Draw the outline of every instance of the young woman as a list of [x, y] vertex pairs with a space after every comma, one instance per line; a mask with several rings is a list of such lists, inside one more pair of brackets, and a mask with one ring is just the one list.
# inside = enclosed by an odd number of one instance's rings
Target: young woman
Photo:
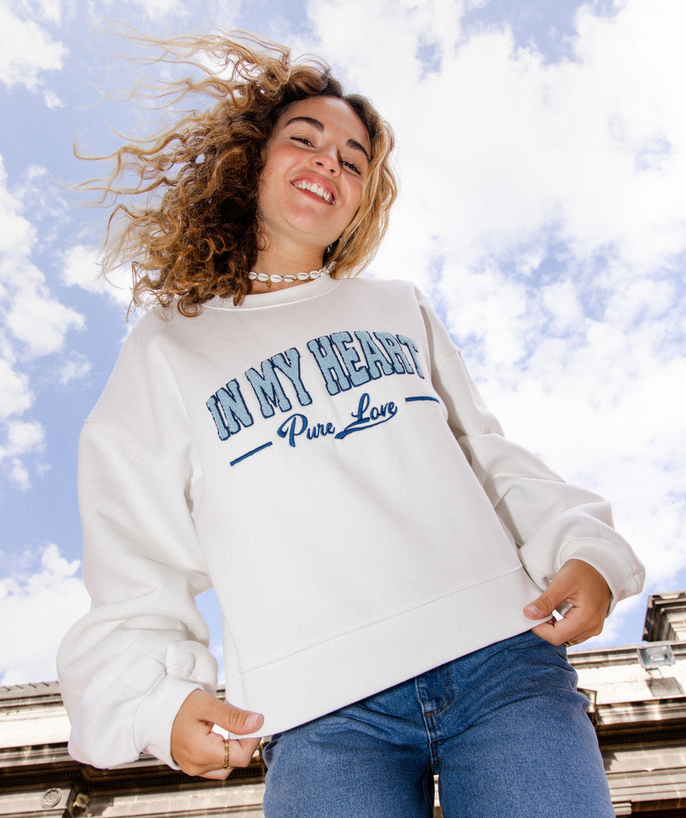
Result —
[[[379, 245], [396, 189], [389, 163], [393, 134], [366, 99], [346, 96], [323, 63], [292, 63], [285, 49], [216, 36], [167, 42], [167, 54], [197, 60], [207, 54], [233, 69], [228, 79], [212, 73], [177, 86], [217, 100], [208, 111], [190, 114], [146, 143], [122, 146], [105, 192], [129, 194], [131, 173], [138, 175], [142, 204], [119, 206], [109, 259], [133, 259], [136, 303], [153, 303], [128, 338], [105, 392], [86, 423], [80, 449], [80, 496], [84, 533], [84, 575], [94, 606], [66, 637], [59, 656], [60, 684], [73, 726], [69, 750], [79, 760], [102, 767], [134, 760], [143, 749], [190, 774], [225, 779], [233, 765], [247, 765], [260, 737], [268, 734], [265, 815], [400, 818], [433, 815], [433, 774], [438, 773], [444, 816], [612, 817], [600, 753], [563, 648], [597, 634], [611, 605], [642, 588], [643, 567], [611, 525], [610, 509], [600, 497], [566, 484], [531, 454], [505, 439], [476, 392], [459, 353], [424, 296], [409, 283], [355, 278]], [[213, 585], [223, 612], [226, 705], [215, 698], [217, 669], [194, 597]], [[235, 737], [225, 742], [212, 726], [227, 728]]]

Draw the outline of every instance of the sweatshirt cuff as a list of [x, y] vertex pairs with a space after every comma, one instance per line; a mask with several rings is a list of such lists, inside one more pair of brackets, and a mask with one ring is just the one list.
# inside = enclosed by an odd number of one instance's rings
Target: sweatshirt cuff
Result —
[[591, 538], [574, 540], [562, 548], [558, 556], [556, 568], [558, 571], [565, 562], [574, 559], [583, 561], [595, 568], [604, 578], [608, 584], [612, 595], [608, 615], [612, 612], [618, 601], [640, 592], [643, 586], [645, 575], [644, 567], [634, 555], [623, 550], [607, 548], [607, 543]]
[[164, 675], [156, 687], [140, 704], [136, 717], [136, 746], [159, 759], [175, 770], [180, 769], [173, 759], [171, 753], [171, 733], [174, 720], [185, 700], [195, 689], [203, 689], [201, 684]]

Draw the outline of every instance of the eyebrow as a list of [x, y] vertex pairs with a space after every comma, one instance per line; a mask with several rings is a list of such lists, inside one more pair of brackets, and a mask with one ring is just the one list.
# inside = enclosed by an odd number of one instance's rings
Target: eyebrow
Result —
[[[303, 116], [298, 116], [290, 119], [283, 127], [287, 127], [295, 122], [303, 122], [310, 125], [320, 132], [325, 132], [325, 126], [321, 121], [311, 117]], [[366, 158], [368, 162], [371, 162], [370, 156], [365, 148], [356, 140], [351, 138], [347, 140], [346, 145], [352, 149], [362, 152]]]

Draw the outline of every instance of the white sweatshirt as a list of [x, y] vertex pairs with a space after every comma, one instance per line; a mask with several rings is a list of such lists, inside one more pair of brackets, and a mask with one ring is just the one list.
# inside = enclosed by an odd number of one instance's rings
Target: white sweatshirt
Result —
[[489, 644], [532, 628], [522, 610], [569, 558], [585, 560], [605, 576], [615, 601], [641, 591], [644, 568], [612, 526], [610, 506], [595, 494], [566, 484], [536, 457], [504, 438], [497, 422], [481, 402], [460, 355], [425, 298], [410, 283], [324, 278], [296, 287], [248, 297], [238, 308], [228, 299], [211, 300], [196, 318], [184, 318], [174, 309], [147, 313], [132, 330], [104, 393], [86, 423], [81, 439], [79, 488], [84, 534], [84, 573], [93, 608], [68, 634], [59, 653], [60, 688], [72, 722], [70, 753], [99, 768], [132, 761], [145, 749], [171, 765], [170, 730], [176, 712], [192, 689], [216, 690], [217, 668], [194, 596], [214, 585], [223, 614], [226, 697], [232, 704], [264, 714], [264, 736], [293, 727]]

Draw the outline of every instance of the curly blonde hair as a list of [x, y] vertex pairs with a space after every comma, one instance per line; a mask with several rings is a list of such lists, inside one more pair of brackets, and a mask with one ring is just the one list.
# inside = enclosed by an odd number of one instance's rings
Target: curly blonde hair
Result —
[[[147, 93], [157, 100], [169, 100], [175, 105], [190, 94], [215, 103], [206, 110], [186, 112], [179, 120], [146, 138], [129, 142], [107, 157], [83, 157], [115, 160], [108, 178], [90, 181], [81, 187], [101, 193], [97, 203], [117, 202], [108, 220], [104, 264], [105, 272], [126, 261], [132, 261], [134, 281], [132, 307], [154, 302], [167, 306], [174, 302], [184, 316], [196, 315], [204, 302], [215, 296], [230, 297], [239, 305], [251, 287], [247, 276], [262, 248], [258, 210], [258, 188], [267, 144], [276, 123], [288, 104], [322, 94], [346, 100], [368, 130], [372, 152], [359, 210], [340, 238], [325, 250], [324, 263], [333, 263], [335, 278], [356, 275], [371, 261], [386, 231], [389, 210], [397, 194], [397, 182], [389, 161], [394, 142], [392, 130], [365, 97], [345, 94], [326, 63], [314, 57], [293, 62], [288, 48], [239, 32], [216, 32], [157, 41], [140, 35], [130, 38], [162, 49], [161, 55], [148, 62], [179, 62], [199, 70], [201, 77], [149, 84]], [[131, 96], [142, 94], [139, 86]], [[207, 68], [208, 61], [218, 68]]]

